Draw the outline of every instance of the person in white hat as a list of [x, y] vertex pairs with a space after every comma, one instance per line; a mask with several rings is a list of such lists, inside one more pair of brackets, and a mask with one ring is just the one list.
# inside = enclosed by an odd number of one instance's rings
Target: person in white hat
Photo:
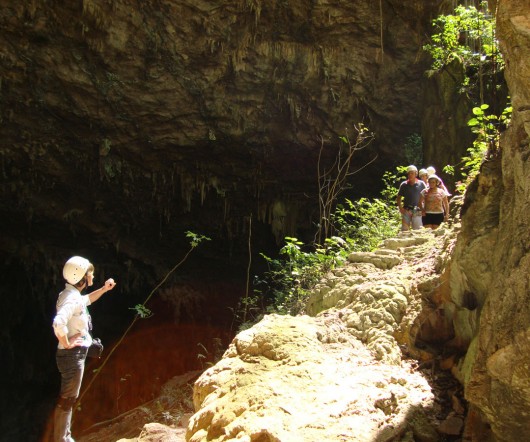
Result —
[[58, 341], [56, 360], [58, 368], [61, 374], [61, 385], [60, 396], [55, 410], [54, 423], [54, 442], [72, 442], [71, 429], [72, 408], [79, 394], [82, 381], [87, 353], [92, 341], [90, 333], [91, 321], [87, 306], [98, 300], [106, 292], [113, 289], [116, 284], [112, 278], [108, 279], [103, 286], [87, 295], [82, 295], [81, 292], [86, 288], [93, 285], [94, 273], [94, 266], [85, 258], [78, 256], [73, 256], [65, 264], [63, 270], [63, 276], [66, 282], [65, 289], [60, 292], [57, 302], [57, 311], [53, 321], [53, 328]]
[[426, 168], [426, 171], [429, 176], [431, 175], [435, 175], [436, 173], [436, 171], [434, 167], [432, 166], [430, 166]]
[[422, 191], [420, 196], [419, 205], [422, 211], [422, 220], [423, 226], [427, 228], [436, 229], [443, 222], [448, 220], [449, 216], [449, 206], [446, 191], [441, 188], [441, 180], [437, 175], [433, 174], [428, 177], [429, 188]]
[[433, 175], [437, 177], [439, 181], [438, 187], [440, 187], [446, 194], [447, 197], [451, 196], [442, 180], [439, 176], [436, 175], [436, 171], [434, 167], [430, 166], [425, 169], [421, 169], [426, 171], [426, 176], [425, 180], [427, 185], [427, 189], [429, 187], [427, 181], [429, 176]]
[[399, 189], [397, 199], [397, 203], [402, 219], [402, 231], [409, 231], [411, 228], [416, 230], [422, 228], [421, 211], [418, 205], [421, 192], [427, 187], [424, 182], [418, 179], [418, 170], [413, 164], [407, 167], [407, 180], [401, 183]]
[[422, 168], [421, 168], [418, 173], [419, 179], [423, 181], [424, 182], [427, 187], [428, 185], [428, 177], [429, 175], [426, 169]]

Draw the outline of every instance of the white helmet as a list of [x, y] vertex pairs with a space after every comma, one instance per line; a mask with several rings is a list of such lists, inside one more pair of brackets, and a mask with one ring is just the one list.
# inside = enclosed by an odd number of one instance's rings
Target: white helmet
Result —
[[423, 168], [419, 170], [418, 174], [421, 178], [424, 175], [428, 175], [428, 173], [426, 169]]
[[63, 276], [65, 280], [69, 283], [73, 285], [77, 284], [84, 276], [89, 268], [90, 262], [86, 259], [82, 257], [78, 256], [72, 256], [65, 264], [63, 270]]
[[418, 174], [418, 170], [417, 170], [416, 166], [412, 165], [409, 165], [407, 168], [407, 173], [412, 171], [416, 173], [416, 175]]
[[428, 174], [431, 175], [437, 174], [436, 173], [436, 171], [434, 167], [430, 166], [428, 168], [427, 166], [427, 170], [426, 168]]
[[432, 175], [429, 175], [428, 179], [429, 181], [433, 179], [436, 180], [439, 185], [441, 183], [441, 179], [436, 175], [434, 174], [430, 174]]

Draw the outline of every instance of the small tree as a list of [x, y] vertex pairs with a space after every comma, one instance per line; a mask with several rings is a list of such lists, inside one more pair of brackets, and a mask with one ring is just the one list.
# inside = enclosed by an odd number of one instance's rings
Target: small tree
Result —
[[324, 240], [332, 236], [333, 232], [331, 216], [335, 209], [336, 202], [338, 197], [347, 187], [347, 181], [350, 176], [358, 172], [368, 165], [369, 163], [354, 169], [353, 159], [355, 154], [369, 145], [373, 139], [373, 135], [364, 124], [360, 123], [354, 126], [355, 133], [352, 138], [347, 132], [346, 136], [340, 137], [342, 144], [337, 153], [331, 166], [324, 166], [322, 160], [325, 144], [324, 140], [321, 136], [321, 145], [317, 165], [319, 216], [319, 221], [318, 230], [315, 237], [316, 244], [323, 244]]

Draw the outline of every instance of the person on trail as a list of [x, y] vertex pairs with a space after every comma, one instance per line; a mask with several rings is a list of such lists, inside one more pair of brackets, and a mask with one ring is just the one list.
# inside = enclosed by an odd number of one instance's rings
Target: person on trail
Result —
[[422, 228], [421, 213], [418, 205], [421, 192], [426, 188], [425, 183], [417, 178], [418, 172], [417, 168], [413, 164], [407, 167], [407, 180], [401, 183], [399, 189], [397, 199], [397, 203], [402, 219], [402, 231], [409, 231], [411, 228], [415, 230]]
[[429, 175], [426, 169], [423, 168], [419, 170], [418, 175], [419, 179], [423, 181], [427, 187], [428, 185], [428, 177]]
[[93, 285], [94, 275], [94, 266], [85, 258], [78, 256], [73, 256], [65, 264], [63, 270], [63, 276], [66, 282], [65, 289], [58, 295], [56, 316], [53, 321], [53, 328], [58, 341], [56, 356], [57, 367], [61, 375], [61, 383], [60, 396], [55, 410], [54, 421], [54, 442], [74, 442], [71, 433], [71, 426], [72, 410], [80, 391], [88, 349], [93, 341], [90, 334], [91, 326], [91, 320], [87, 306], [98, 300], [106, 292], [113, 289], [116, 284], [112, 278], [108, 279], [103, 286], [87, 295], [81, 295], [82, 290]]
[[432, 175], [436, 174], [436, 171], [434, 167], [432, 166], [430, 166], [426, 168], [426, 172], [427, 172], [429, 176]]
[[441, 182], [440, 178], [435, 174], [429, 176], [428, 180], [429, 184], [429, 188], [422, 191], [420, 196], [419, 205], [422, 211], [422, 220], [423, 226], [427, 228], [436, 229], [443, 221], [447, 221], [449, 216], [449, 206], [446, 192], [440, 186]]
[[[451, 196], [451, 195], [448, 191], [443, 181], [439, 176], [438, 179], [440, 183], [439, 186], [446, 194], [446, 196]], [[427, 176], [436, 175], [436, 171], [434, 167], [432, 166], [430, 166], [426, 168]], [[426, 184], [428, 184], [427, 181]]]

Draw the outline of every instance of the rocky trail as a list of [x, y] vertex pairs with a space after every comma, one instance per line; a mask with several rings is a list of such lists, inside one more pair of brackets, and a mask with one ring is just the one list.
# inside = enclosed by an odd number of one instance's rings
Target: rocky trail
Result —
[[190, 418], [190, 386], [200, 373], [174, 378], [164, 386], [158, 398], [111, 421], [97, 425], [80, 441], [229, 441], [387, 441], [394, 440], [448, 441], [459, 439], [464, 431], [465, 402], [462, 398], [462, 387], [453, 375], [456, 357], [449, 346], [451, 336], [450, 325], [439, 307], [448, 293], [448, 268], [458, 226], [443, 230], [414, 232], [386, 240], [377, 251], [369, 253], [351, 253], [347, 264], [330, 272], [316, 287], [309, 301], [306, 314], [297, 317], [269, 315], [253, 327], [238, 334], [217, 364], [203, 372], [194, 383], [193, 402], [196, 412]]

